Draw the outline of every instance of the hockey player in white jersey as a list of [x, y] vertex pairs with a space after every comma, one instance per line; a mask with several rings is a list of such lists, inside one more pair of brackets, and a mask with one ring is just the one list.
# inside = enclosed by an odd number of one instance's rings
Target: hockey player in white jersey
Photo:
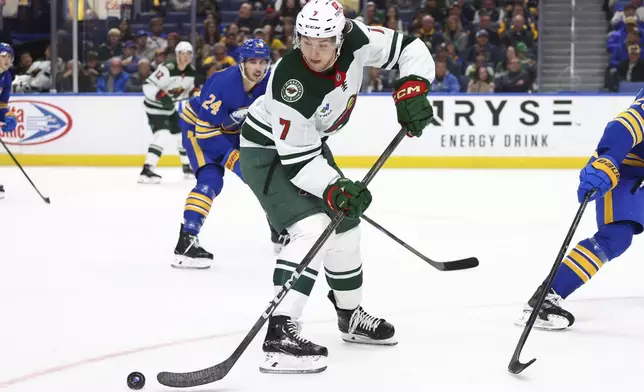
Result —
[[371, 194], [364, 184], [345, 178], [335, 163], [325, 139], [336, 133], [349, 121], [362, 81], [364, 66], [372, 66], [387, 69], [399, 68], [401, 76], [394, 84], [393, 102], [396, 106], [398, 122], [405, 126], [410, 136], [419, 137], [434, 114], [426, 96], [434, 74], [434, 64], [431, 54], [422, 41], [382, 27], [368, 27], [360, 22], [345, 19], [342, 6], [337, 0], [312, 0], [303, 7], [296, 20], [295, 50], [287, 54], [277, 63], [269, 80], [265, 95], [252, 103], [242, 129], [240, 159], [243, 176], [264, 209], [272, 225], [279, 231], [287, 229], [291, 240], [278, 254], [272, 282], [278, 292], [331, 221], [329, 216], [342, 209], [347, 217], [306, 269], [271, 317], [263, 347], [266, 357], [259, 369], [264, 372], [279, 373], [309, 373], [323, 371], [326, 367], [327, 349], [302, 337], [299, 321], [323, 262], [326, 279], [331, 288], [328, 297], [337, 313], [339, 329], [343, 340], [353, 343], [384, 345], [396, 344], [393, 325], [381, 318], [370, 315], [361, 307], [363, 278], [360, 245], [359, 217], [371, 203]]
[[162, 177], [153, 171], [163, 153], [166, 138], [173, 136], [176, 141], [184, 175], [187, 178], [194, 178], [186, 152], [182, 145], [181, 130], [179, 126], [179, 117], [175, 102], [187, 100], [195, 89], [195, 83], [196, 70], [191, 64], [193, 53], [192, 45], [186, 41], [178, 43], [175, 49], [176, 60], [170, 60], [159, 66], [155, 72], [148, 77], [143, 87], [145, 109], [150, 127], [153, 133], [153, 139], [149, 146], [145, 162], [139, 177], [139, 183], [159, 183]]

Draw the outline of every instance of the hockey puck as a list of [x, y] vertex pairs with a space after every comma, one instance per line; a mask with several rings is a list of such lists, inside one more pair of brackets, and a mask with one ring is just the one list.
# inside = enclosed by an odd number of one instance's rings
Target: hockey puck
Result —
[[129, 388], [134, 390], [138, 390], [142, 389], [145, 385], [145, 377], [142, 373], [138, 372], [133, 372], [127, 376], [127, 384]]

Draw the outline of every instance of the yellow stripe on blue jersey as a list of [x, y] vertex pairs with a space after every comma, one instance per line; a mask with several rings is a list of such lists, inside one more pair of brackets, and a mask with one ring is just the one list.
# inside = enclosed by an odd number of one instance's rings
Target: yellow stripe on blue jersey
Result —
[[590, 277], [597, 273], [598, 269], [595, 265], [591, 262], [580, 252], [575, 248], [570, 253], [567, 257], [568, 257], [573, 261]]
[[189, 103], [184, 106], [180, 115], [181, 118], [188, 123], [196, 126], [200, 125], [209, 128], [210, 124], [199, 119], [196, 113], [191, 107]]
[[0, 109], [3, 109], [8, 107], [8, 103], [4, 102], [0, 102]]
[[613, 203], [612, 190], [610, 190], [604, 195], [603, 200], [604, 205], [603, 206], [604, 212], [603, 223], [605, 224], [609, 224], [613, 222], [614, 221], [613, 208]]
[[600, 260], [600, 258], [591, 251], [582, 245], [578, 244], [575, 249], [575, 250], [579, 252], [592, 262], [596, 267], [598, 269], [602, 267], [604, 263]]
[[643, 139], [644, 121], [644, 119], [638, 111], [632, 108], [628, 108], [627, 112], [633, 115], [637, 119], [639, 126], [639, 133], [636, 133], [639, 138], [636, 143], [637, 144], [641, 143]]
[[222, 134], [221, 129], [220, 127], [214, 126], [207, 126], [197, 125], [195, 129], [195, 137], [198, 139], [205, 139], [220, 135]]
[[644, 167], [644, 159], [632, 153], [628, 153], [626, 157], [623, 161], [622, 163], [626, 165], [637, 167]]
[[628, 131], [630, 133], [633, 140], [632, 146], [634, 146], [642, 141], [643, 136], [644, 124], [640, 124], [639, 122], [633, 114], [627, 110], [619, 114], [615, 119], [617, 121], [621, 123]]
[[588, 281], [589, 277], [567, 256], [563, 261], [563, 263], [573, 271], [584, 283]]
[[205, 157], [203, 151], [199, 145], [195, 137], [192, 133], [188, 133], [188, 139], [189, 139], [193, 148], [194, 154], [197, 160], [197, 162], [198, 168], [194, 168], [196, 173], [196, 169], [203, 167], [205, 164]]
[[202, 215], [207, 216], [214, 200], [202, 194], [195, 192], [191, 192], [186, 200], [185, 208], [184, 209], [196, 212]]

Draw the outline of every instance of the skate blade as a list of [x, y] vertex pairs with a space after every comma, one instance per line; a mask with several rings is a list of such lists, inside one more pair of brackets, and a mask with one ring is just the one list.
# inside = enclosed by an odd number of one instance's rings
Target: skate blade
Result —
[[270, 374], [311, 374], [320, 373], [327, 369], [326, 357], [322, 356], [307, 356], [297, 357], [282, 353], [267, 353], [263, 363], [259, 367], [260, 372]]
[[342, 333], [342, 338], [345, 342], [369, 345], [375, 345], [392, 346], [398, 344], [398, 342], [396, 338], [392, 336], [392, 337], [385, 339], [378, 340], [359, 335], [346, 333]]
[[211, 259], [192, 259], [185, 256], [179, 255], [175, 255], [175, 258], [171, 265], [173, 268], [182, 269], [207, 269], [211, 267]]
[[162, 179], [154, 177], [140, 176], [138, 180], [138, 183], [141, 184], [158, 184], [162, 181], [160, 180]]
[[195, 175], [192, 173], [184, 173], [183, 179], [184, 178], [186, 180], [192, 180], [196, 179]]
[[[534, 329], [542, 330], [547, 331], [562, 331], [568, 329], [570, 326], [568, 319], [564, 317], [553, 315], [548, 315], [548, 321], [542, 320], [544, 319], [537, 318], [533, 326]], [[524, 309], [523, 315], [519, 319], [515, 320], [514, 324], [520, 327], [525, 327], [526, 324], [531, 314], [531, 310], [525, 311]]]

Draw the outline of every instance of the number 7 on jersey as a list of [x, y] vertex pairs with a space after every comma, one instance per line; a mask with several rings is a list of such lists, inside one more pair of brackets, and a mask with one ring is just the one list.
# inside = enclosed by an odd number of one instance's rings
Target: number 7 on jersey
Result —
[[279, 121], [283, 128], [282, 132], [280, 136], [280, 140], [285, 140], [286, 137], [290, 129], [291, 122], [290, 120], [286, 120], [282, 118], [281, 117]]

